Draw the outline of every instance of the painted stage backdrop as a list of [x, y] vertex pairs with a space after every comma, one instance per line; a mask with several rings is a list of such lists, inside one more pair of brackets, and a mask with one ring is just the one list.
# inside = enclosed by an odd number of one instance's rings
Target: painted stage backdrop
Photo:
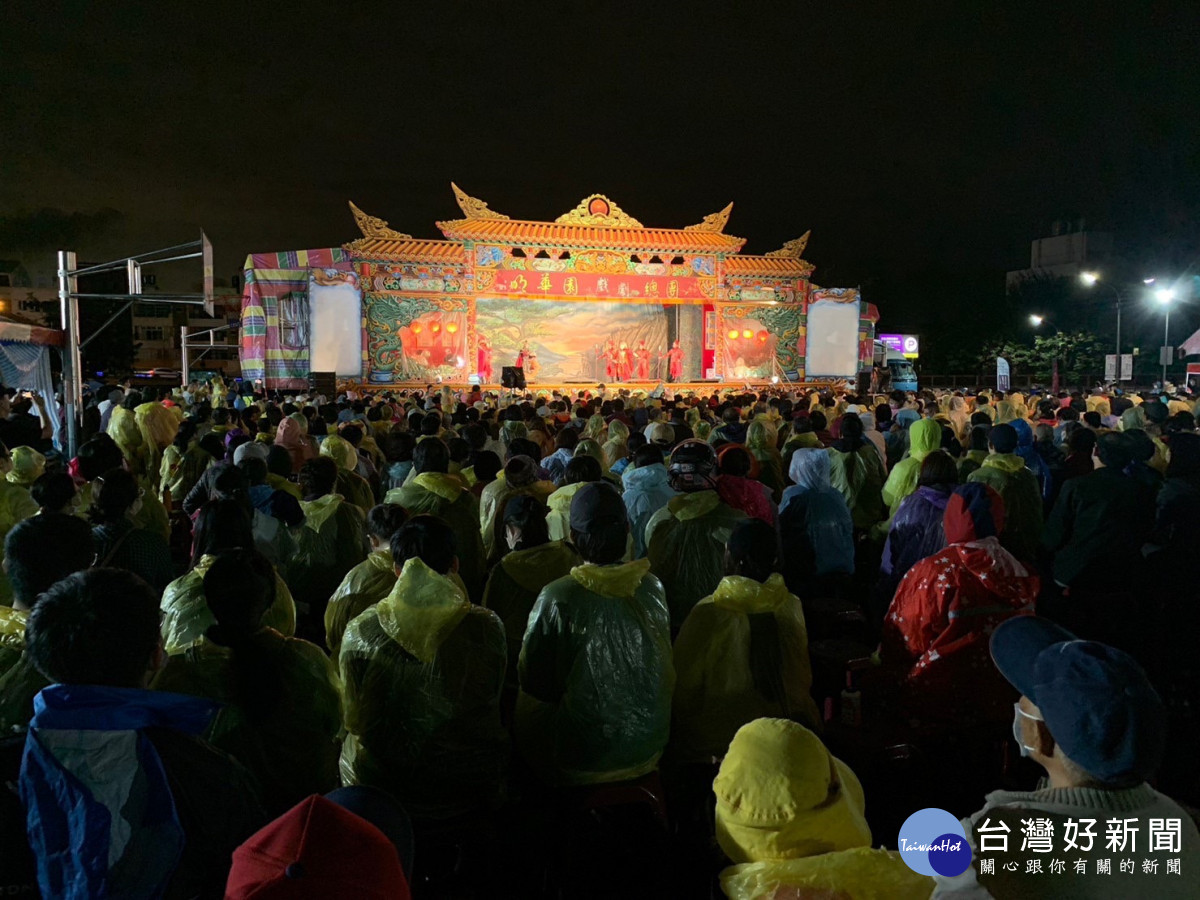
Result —
[[498, 373], [501, 366], [513, 365], [520, 349], [526, 345], [537, 358], [537, 379], [544, 381], [606, 381], [604, 349], [608, 340], [634, 348], [644, 340], [651, 351], [650, 378], [664, 377], [666, 362], [659, 359], [669, 348], [667, 341], [668, 329], [666, 308], [659, 304], [604, 302], [514, 301], [507, 298], [480, 298], [476, 305], [476, 328], [491, 339], [492, 369]]

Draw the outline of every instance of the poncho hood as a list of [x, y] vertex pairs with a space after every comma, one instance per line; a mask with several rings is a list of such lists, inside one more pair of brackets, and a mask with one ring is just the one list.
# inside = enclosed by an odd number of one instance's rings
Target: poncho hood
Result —
[[714, 490], [707, 490], [696, 492], [679, 494], [668, 501], [667, 508], [672, 517], [680, 521], [686, 521], [704, 516], [716, 509], [721, 503], [718, 493]]
[[312, 501], [301, 501], [301, 506], [305, 514], [305, 525], [315, 532], [319, 532], [321, 528], [336, 512], [343, 499], [340, 495], [331, 493]]
[[831, 482], [831, 458], [825, 449], [813, 449], [801, 448], [794, 451], [789, 464], [789, 477], [795, 485], [806, 492], [830, 486]]
[[599, 565], [588, 563], [571, 568], [571, 577], [579, 584], [589, 590], [606, 597], [621, 599], [633, 597], [650, 567], [650, 562], [647, 558], [614, 565]]
[[458, 585], [453, 580], [434, 571], [415, 556], [406, 562], [391, 593], [377, 605], [378, 620], [384, 632], [420, 661], [427, 664], [433, 661], [439, 648], [471, 609], [471, 605]]
[[733, 575], [724, 577], [713, 594], [713, 601], [718, 607], [745, 614], [755, 614], [775, 611], [791, 597], [780, 573], [773, 573], [764, 583], [751, 578]]
[[463, 492], [461, 480], [457, 477], [448, 473], [424, 472], [413, 477], [413, 483], [435, 495], [452, 502]]

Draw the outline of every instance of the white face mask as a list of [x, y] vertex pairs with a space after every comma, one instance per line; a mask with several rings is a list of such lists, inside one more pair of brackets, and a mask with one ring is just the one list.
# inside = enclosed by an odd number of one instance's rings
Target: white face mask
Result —
[[1019, 748], [1020, 756], [1025, 757], [1029, 757], [1030, 753], [1037, 752], [1034, 748], [1027, 746], [1023, 741], [1021, 730], [1021, 717], [1040, 722], [1044, 720], [1036, 716], [1034, 716], [1022, 710], [1018, 702], [1014, 704], [1013, 736]]

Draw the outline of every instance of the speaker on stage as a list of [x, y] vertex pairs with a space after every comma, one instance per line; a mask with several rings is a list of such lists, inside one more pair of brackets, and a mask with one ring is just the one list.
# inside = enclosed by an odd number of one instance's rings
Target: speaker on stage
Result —
[[501, 382], [502, 386], [511, 389], [523, 389], [527, 386], [523, 367], [511, 366], [504, 366], [502, 369], [502, 375]]
[[336, 396], [336, 376], [334, 372], [309, 372], [308, 379], [309, 391], [325, 396], [331, 402]]

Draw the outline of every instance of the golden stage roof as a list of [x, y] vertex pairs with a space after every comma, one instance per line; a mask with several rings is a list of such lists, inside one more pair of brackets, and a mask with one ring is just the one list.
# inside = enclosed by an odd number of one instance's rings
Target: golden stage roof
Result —
[[448, 240], [419, 241], [390, 228], [386, 221], [365, 214], [351, 202], [350, 206], [364, 237], [344, 246], [358, 256], [433, 263], [459, 263], [467, 261], [461, 242], [506, 244], [512, 246], [578, 247], [665, 254], [696, 253], [719, 253], [727, 255], [725, 269], [731, 274], [788, 277], [807, 277], [814, 267], [801, 258], [809, 233], [764, 256], [737, 256], [746, 239], [723, 233], [734, 204], [704, 217], [699, 223], [682, 228], [648, 228], [603, 194], [592, 194], [552, 222], [514, 219], [491, 209], [486, 202], [470, 196], [452, 182], [451, 187], [464, 218], [435, 223]]

